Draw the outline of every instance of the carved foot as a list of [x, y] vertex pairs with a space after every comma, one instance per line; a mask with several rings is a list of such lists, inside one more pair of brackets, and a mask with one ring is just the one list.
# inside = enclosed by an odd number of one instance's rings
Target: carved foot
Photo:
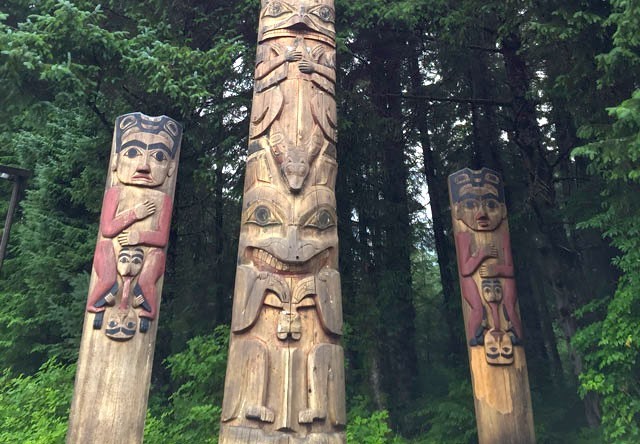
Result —
[[93, 322], [93, 328], [99, 330], [103, 327], [102, 326], [104, 318], [104, 311], [96, 313]]
[[262, 422], [273, 423], [275, 419], [274, 412], [270, 409], [266, 407], [262, 406], [250, 406], [246, 408], [245, 417], [249, 419], [257, 420]]
[[149, 312], [152, 310], [150, 305], [145, 298], [140, 287], [136, 284], [134, 288], [134, 294], [135, 296], [132, 303], [133, 307], [136, 308], [142, 306], [143, 309]]
[[140, 323], [139, 330], [141, 333], [145, 333], [149, 330], [151, 321], [150, 319], [143, 317], [140, 318]]
[[116, 300], [115, 296], [113, 293], [109, 293], [97, 301], [94, 305], [95, 308], [101, 308], [107, 305], [112, 307], [115, 303], [115, 299]]
[[326, 418], [326, 414], [324, 411], [317, 409], [307, 409], [299, 412], [299, 416], [298, 421], [301, 424], [310, 424], [314, 422], [314, 420], [323, 420]]

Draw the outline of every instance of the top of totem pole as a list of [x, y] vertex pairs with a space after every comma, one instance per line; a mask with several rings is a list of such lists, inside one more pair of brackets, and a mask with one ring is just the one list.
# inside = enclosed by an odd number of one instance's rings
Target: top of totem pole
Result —
[[262, 42], [271, 38], [283, 36], [296, 36], [296, 31], [307, 31], [306, 37], [322, 41], [335, 47], [335, 15], [334, 0], [262, 0], [261, 7], [258, 41]]
[[505, 202], [503, 181], [496, 171], [486, 168], [475, 170], [465, 168], [454, 173], [449, 176], [449, 188], [451, 196], [452, 208], [455, 219], [462, 221], [465, 225], [474, 231], [481, 231], [486, 232], [496, 230], [505, 218], [507, 214]]
[[167, 178], [173, 176], [176, 166], [176, 156], [179, 150], [182, 133], [182, 127], [178, 122], [166, 116], [151, 117], [141, 113], [131, 113], [119, 116], [116, 120], [114, 143], [114, 151], [111, 168], [118, 181], [123, 184], [152, 188], [160, 187], [164, 184]]

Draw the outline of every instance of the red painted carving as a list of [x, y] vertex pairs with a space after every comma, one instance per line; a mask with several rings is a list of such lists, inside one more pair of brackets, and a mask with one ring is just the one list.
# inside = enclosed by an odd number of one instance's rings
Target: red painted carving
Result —
[[[117, 295], [121, 294], [121, 318], [126, 318], [124, 304], [130, 302], [130, 293], [133, 292], [132, 307], [143, 307], [138, 315], [142, 318], [139, 330], [146, 331], [150, 321], [157, 317], [158, 297], [156, 286], [165, 269], [165, 248], [168, 242], [172, 209], [172, 197], [167, 193], [165, 183], [175, 170], [175, 155], [179, 147], [181, 131], [178, 125], [168, 117], [152, 118], [138, 113], [119, 117], [117, 124], [115, 151], [112, 157], [112, 186], [106, 190], [103, 202], [98, 241], [94, 257], [95, 282], [87, 300], [87, 310], [97, 314], [93, 327], [102, 328], [102, 314], [107, 307], [114, 304]], [[136, 246], [140, 251], [141, 268], [133, 275], [129, 269], [119, 267], [120, 260], [127, 261], [126, 257], [115, 258], [124, 251]]]
[[493, 364], [510, 364], [513, 360], [513, 346], [520, 343], [522, 336], [522, 327], [517, 307], [517, 296], [510, 240], [506, 218], [506, 208], [502, 183], [497, 173], [487, 169], [476, 171], [465, 169], [450, 176], [449, 181], [454, 222], [455, 239], [462, 295], [470, 309], [467, 319], [467, 337], [471, 346], [484, 345], [488, 361]]

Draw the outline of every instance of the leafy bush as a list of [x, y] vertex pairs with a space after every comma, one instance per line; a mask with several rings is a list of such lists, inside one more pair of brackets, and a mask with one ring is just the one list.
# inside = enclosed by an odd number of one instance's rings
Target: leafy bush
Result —
[[39, 370], [35, 375], [12, 377], [7, 369], [0, 377], [0, 444], [50, 444], [63, 443], [67, 428], [67, 423], [73, 388], [73, 381], [75, 370], [75, 366], [66, 366], [56, 363], [55, 359], [49, 359]]

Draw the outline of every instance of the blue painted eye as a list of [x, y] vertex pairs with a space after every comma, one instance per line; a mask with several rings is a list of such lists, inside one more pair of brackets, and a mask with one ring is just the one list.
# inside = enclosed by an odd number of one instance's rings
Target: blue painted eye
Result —
[[140, 155], [139, 150], [135, 148], [130, 148], [125, 152], [125, 156], [132, 159]]
[[167, 157], [164, 152], [160, 151], [156, 151], [151, 154], [152, 157], [161, 162], [167, 159]]

